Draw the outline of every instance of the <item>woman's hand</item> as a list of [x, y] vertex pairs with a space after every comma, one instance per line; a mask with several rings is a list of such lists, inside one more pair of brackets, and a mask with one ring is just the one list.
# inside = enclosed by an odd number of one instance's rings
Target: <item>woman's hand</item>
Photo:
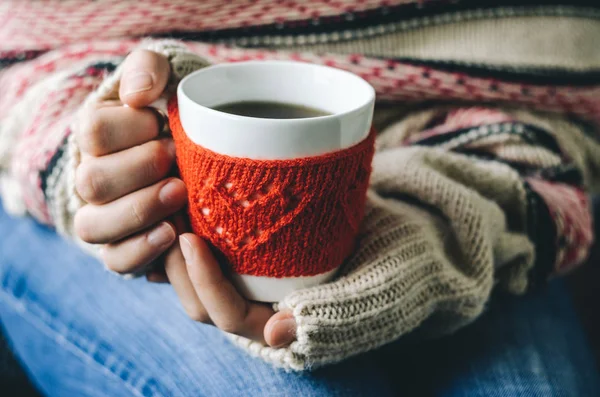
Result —
[[[166, 87], [170, 72], [169, 62], [164, 56], [150, 51], [140, 50], [132, 53], [125, 61], [120, 86], [120, 101], [104, 103], [86, 111], [82, 116], [82, 128], [78, 131], [77, 138], [83, 159], [76, 172], [76, 187], [79, 195], [88, 203], [75, 214], [75, 231], [84, 242], [103, 245], [102, 258], [108, 268], [119, 273], [138, 272], [166, 251], [164, 271], [176, 291], [186, 312], [193, 320], [214, 325], [227, 332], [247, 337], [274, 347], [288, 345], [295, 338], [295, 322], [289, 312], [274, 313], [269, 305], [250, 302], [241, 297], [224, 275], [207, 245], [197, 236], [186, 232], [178, 241], [176, 235], [186, 230], [182, 215], [174, 215], [186, 205], [186, 190], [182, 180], [168, 176], [174, 164], [175, 152], [172, 138], [159, 138], [160, 123], [155, 111], [146, 107], [158, 99]], [[147, 278], [152, 281], [165, 281], [159, 272], [151, 272]]]
[[166, 219], [186, 205], [186, 188], [180, 179], [168, 177], [174, 163], [175, 153], [172, 138], [158, 138], [160, 125], [156, 112], [146, 107], [160, 97], [166, 87], [170, 72], [169, 63], [165, 57], [155, 52], [140, 50], [131, 53], [125, 61], [120, 86], [120, 101], [104, 103], [84, 112], [77, 138], [82, 154], [82, 161], [76, 171], [76, 188], [79, 194], [87, 203], [75, 216], [75, 231], [84, 242], [103, 245], [101, 257], [109, 269], [121, 273], [132, 273], [142, 269], [167, 250], [177, 238], [176, 230]]
[[179, 241], [168, 252], [165, 263], [165, 270], [169, 280], [173, 286], [187, 314], [196, 321], [214, 325], [226, 332], [242, 336], [268, 345], [272, 347], [281, 347], [290, 344], [295, 338], [296, 324], [291, 312], [285, 311], [274, 313], [270, 305], [253, 302], [244, 299], [225, 276], [207, 244], [197, 236], [191, 233], [185, 233], [180, 236]]

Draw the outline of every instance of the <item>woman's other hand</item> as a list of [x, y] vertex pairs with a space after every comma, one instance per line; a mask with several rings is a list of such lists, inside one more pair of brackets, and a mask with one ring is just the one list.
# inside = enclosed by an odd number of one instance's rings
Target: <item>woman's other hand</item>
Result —
[[77, 133], [77, 140], [82, 153], [82, 160], [76, 172], [76, 188], [81, 198], [88, 203], [78, 211], [75, 218], [75, 231], [84, 242], [102, 245], [102, 259], [108, 268], [118, 273], [130, 273], [139, 271], [166, 251], [177, 238], [176, 229], [167, 219], [185, 206], [187, 198], [185, 186], [180, 179], [169, 177], [175, 158], [174, 144], [171, 138], [159, 137], [162, 121], [154, 109], [146, 107], [159, 98], [167, 84], [170, 72], [169, 61], [161, 54], [144, 50], [131, 52], [125, 61], [119, 90], [120, 101], [106, 102], [87, 110], [82, 114], [81, 127]]

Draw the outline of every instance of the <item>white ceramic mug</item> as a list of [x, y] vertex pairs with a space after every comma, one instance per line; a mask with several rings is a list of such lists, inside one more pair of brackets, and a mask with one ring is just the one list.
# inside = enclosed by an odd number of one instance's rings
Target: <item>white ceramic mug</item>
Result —
[[[374, 89], [363, 79], [349, 72], [325, 66], [297, 62], [279, 61], [251, 61], [218, 65], [201, 69], [183, 79], [178, 87], [177, 94], [180, 122], [188, 138], [195, 143], [214, 152], [229, 156], [265, 160], [302, 158], [338, 151], [355, 145], [367, 137], [371, 127], [375, 96]], [[329, 279], [335, 271], [308, 277], [274, 278], [234, 274], [234, 281], [242, 293], [250, 299], [269, 302], [278, 301], [294, 290], [316, 285]], [[273, 119], [246, 117], [222, 112], [212, 109], [217, 106], [242, 101], [255, 101], [276, 102], [308, 107], [330, 113], [324, 116], [296, 119]]]

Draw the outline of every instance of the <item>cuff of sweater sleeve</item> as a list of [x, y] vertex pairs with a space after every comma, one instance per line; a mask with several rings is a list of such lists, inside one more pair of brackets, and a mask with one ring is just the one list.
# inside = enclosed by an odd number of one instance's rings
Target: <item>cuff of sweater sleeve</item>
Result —
[[290, 371], [304, 371], [310, 368], [307, 364], [306, 358], [293, 352], [293, 345], [298, 342], [294, 342], [291, 346], [283, 348], [273, 348], [237, 335], [227, 334], [227, 335], [233, 343], [251, 355], [277, 367]]
[[505, 218], [505, 208], [514, 207], [513, 212], [519, 213], [524, 205], [518, 175], [507, 166], [474, 161], [455, 154], [427, 148], [399, 148], [376, 155], [371, 185], [377, 191], [370, 193], [368, 210], [365, 216], [359, 248], [342, 269], [338, 279], [330, 283], [292, 293], [278, 304], [278, 309], [291, 310], [297, 323], [296, 341], [286, 348], [275, 349], [238, 337], [232, 337], [234, 342], [252, 354], [277, 366], [292, 370], [305, 370], [338, 362], [354, 355], [380, 347], [418, 329], [418, 334], [426, 337], [449, 333], [469, 323], [482, 313], [495, 281], [494, 277], [498, 267], [518, 268], [525, 274], [534, 262], [533, 246], [524, 234], [510, 231]]

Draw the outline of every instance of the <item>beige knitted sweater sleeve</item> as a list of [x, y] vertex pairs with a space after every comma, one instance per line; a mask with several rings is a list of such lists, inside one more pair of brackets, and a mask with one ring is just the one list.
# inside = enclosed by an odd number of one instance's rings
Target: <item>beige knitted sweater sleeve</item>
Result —
[[291, 309], [298, 324], [297, 341], [286, 349], [271, 349], [238, 337], [233, 338], [252, 352], [273, 363], [295, 370], [336, 362], [355, 354], [373, 349], [392, 341], [424, 324], [426, 319], [430, 327], [422, 332], [447, 333], [472, 321], [482, 312], [494, 283], [494, 267], [510, 266], [517, 270], [513, 276], [519, 278], [533, 265], [534, 248], [525, 235], [509, 231], [501, 204], [509, 206], [516, 213], [525, 213], [520, 204], [525, 202], [518, 175], [507, 166], [476, 164], [459, 156], [431, 149], [397, 148], [376, 154], [369, 202], [358, 251], [350, 260], [337, 281], [323, 286], [294, 293], [279, 303], [279, 309]]
[[[293, 293], [278, 304], [278, 309], [291, 309], [297, 323], [297, 340], [288, 347], [280, 349], [269, 348], [243, 338], [233, 336], [234, 341], [256, 355], [279, 366], [294, 370], [304, 370], [340, 361], [350, 356], [379, 347], [413, 331], [425, 337], [449, 333], [473, 321], [481, 314], [493, 288], [497, 285], [512, 293], [522, 293], [526, 290], [537, 252], [527, 232], [528, 196], [522, 177], [516, 170], [500, 161], [479, 161], [465, 155], [434, 148], [397, 146], [412, 131], [422, 130], [438, 111], [426, 111], [411, 116], [384, 132], [378, 140], [367, 210], [358, 249], [335, 282]], [[516, 119], [547, 128], [562, 144], [562, 148], [585, 169], [584, 178], [596, 178], [600, 163], [600, 145], [585, 135], [579, 127], [556, 116], [505, 110]], [[526, 154], [531, 163], [553, 161], [552, 153], [543, 148], [530, 145], [518, 145], [513, 143], [511, 154]], [[512, 144], [505, 141], [504, 149]], [[489, 147], [497, 148], [497, 141]]]

